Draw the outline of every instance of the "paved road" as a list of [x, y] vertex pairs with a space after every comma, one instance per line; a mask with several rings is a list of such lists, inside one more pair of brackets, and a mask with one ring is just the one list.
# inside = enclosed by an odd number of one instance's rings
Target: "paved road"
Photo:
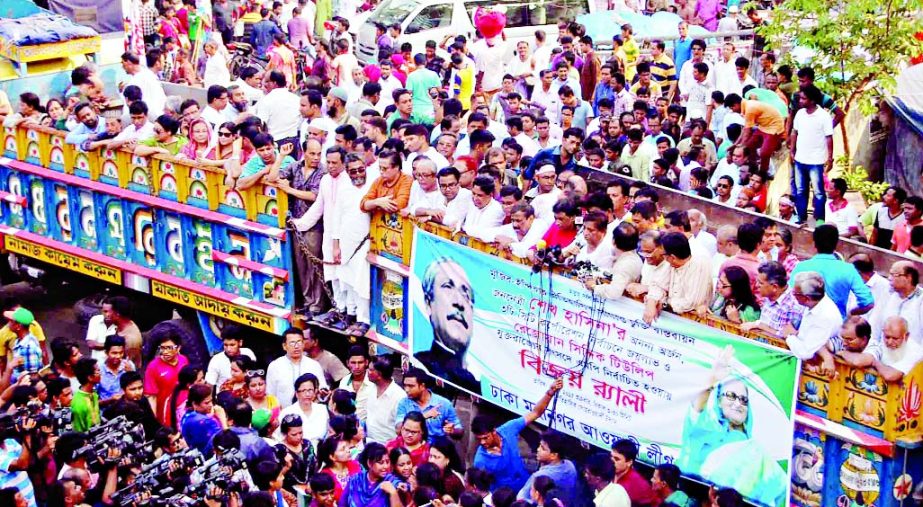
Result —
[[[32, 286], [24, 282], [20, 282], [0, 288], [0, 297], [16, 299], [21, 305], [33, 312], [37, 320], [43, 327], [46, 337], [52, 341], [58, 337], [67, 337], [75, 339], [80, 345], [83, 352], [87, 353], [85, 342], [85, 330], [78, 324], [73, 308], [74, 303], [80, 298], [90, 294], [93, 290], [88, 290], [85, 294], [81, 294], [79, 290], [57, 291], [57, 293], [48, 293], [42, 288]], [[51, 341], [46, 341], [47, 348]]]

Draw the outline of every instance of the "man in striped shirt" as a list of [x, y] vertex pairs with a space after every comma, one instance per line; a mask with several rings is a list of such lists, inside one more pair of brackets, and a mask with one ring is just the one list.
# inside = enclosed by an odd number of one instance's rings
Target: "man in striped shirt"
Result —
[[672, 101], [675, 94], [677, 81], [676, 78], [676, 68], [673, 61], [665, 52], [665, 43], [660, 40], [652, 41], [650, 69], [652, 80], [660, 85], [661, 89], [668, 98]]
[[[11, 433], [0, 436], [0, 489], [9, 488], [15, 488], [27, 503], [29, 507], [36, 507], [34, 488], [25, 469], [31, 461], [29, 445], [24, 446], [14, 438], [7, 438]], [[31, 426], [23, 428], [24, 433], [34, 428], [34, 422], [30, 422]], [[30, 437], [26, 435], [27, 442]]]

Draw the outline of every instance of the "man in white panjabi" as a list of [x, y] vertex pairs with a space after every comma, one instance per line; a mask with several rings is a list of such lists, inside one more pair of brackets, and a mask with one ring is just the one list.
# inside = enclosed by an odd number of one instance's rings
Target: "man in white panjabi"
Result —
[[334, 246], [334, 258], [337, 264], [336, 268], [341, 292], [345, 298], [346, 313], [356, 317], [345, 332], [353, 336], [364, 336], [370, 327], [369, 305], [370, 297], [370, 266], [367, 259], [369, 248], [370, 214], [361, 210], [360, 203], [379, 174], [368, 171], [362, 158], [355, 154], [347, 154], [346, 159], [346, 171], [350, 181], [343, 183], [338, 190], [335, 219], [330, 230]]
[[[306, 231], [314, 227], [319, 220], [323, 220], [324, 233], [321, 248], [323, 255], [323, 262], [324, 280], [331, 283], [336, 301], [332, 310], [313, 319], [327, 326], [337, 327], [345, 318], [342, 313], [345, 308], [345, 298], [340, 297], [339, 284], [333, 251], [332, 228], [339, 211], [337, 204], [337, 192], [340, 186], [349, 186], [348, 178], [344, 172], [346, 151], [342, 147], [334, 146], [327, 149], [326, 154], [326, 162], [327, 173], [321, 177], [317, 197], [308, 210], [303, 216], [292, 221], [297, 231]], [[341, 325], [344, 330], [347, 325]]]

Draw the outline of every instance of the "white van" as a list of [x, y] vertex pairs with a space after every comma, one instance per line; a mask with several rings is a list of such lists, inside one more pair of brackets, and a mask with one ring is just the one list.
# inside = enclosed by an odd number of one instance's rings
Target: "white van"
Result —
[[551, 40], [557, 37], [557, 23], [562, 20], [574, 20], [578, 16], [594, 11], [595, 5], [591, 0], [535, 0], [531, 1], [513, 0], [383, 0], [363, 24], [358, 33], [356, 55], [362, 63], [377, 63], [377, 51], [375, 23], [380, 23], [386, 27], [398, 23], [403, 28], [399, 43], [410, 42], [415, 53], [424, 51], [426, 42], [430, 39], [440, 44], [447, 35], [465, 35], [470, 41], [474, 35], [473, 14], [478, 7], [506, 9], [507, 21], [505, 32], [508, 40], [515, 42], [519, 40], [532, 40], [535, 30], [543, 29]]

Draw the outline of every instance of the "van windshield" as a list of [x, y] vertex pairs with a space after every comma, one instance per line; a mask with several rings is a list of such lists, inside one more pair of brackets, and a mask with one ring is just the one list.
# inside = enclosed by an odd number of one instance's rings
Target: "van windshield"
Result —
[[480, 7], [503, 11], [507, 17], [506, 28], [512, 28], [553, 24], [562, 19], [575, 19], [579, 16], [587, 13], [589, 1], [583, 0], [464, 0], [465, 8], [473, 22], [474, 12]]
[[393, 24], [401, 24], [420, 4], [420, 0], [384, 0], [379, 7], [367, 20], [372, 23], [379, 23], [387, 27]]

